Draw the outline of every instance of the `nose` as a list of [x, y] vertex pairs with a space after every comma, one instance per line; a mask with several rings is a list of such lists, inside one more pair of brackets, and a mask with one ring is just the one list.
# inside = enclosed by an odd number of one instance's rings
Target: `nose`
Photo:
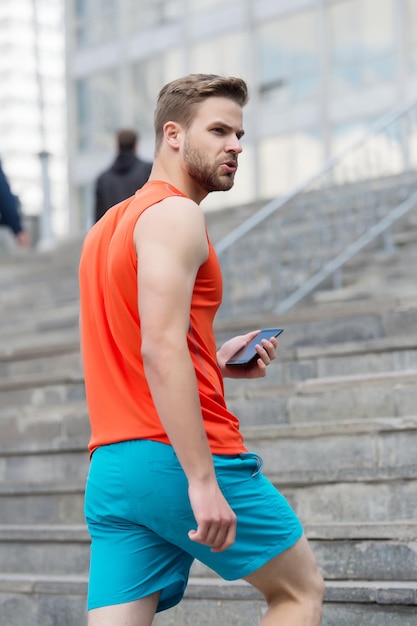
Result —
[[240, 139], [235, 135], [233, 134], [230, 138], [230, 140], [227, 147], [227, 152], [232, 152], [236, 154], [240, 154], [243, 150]]

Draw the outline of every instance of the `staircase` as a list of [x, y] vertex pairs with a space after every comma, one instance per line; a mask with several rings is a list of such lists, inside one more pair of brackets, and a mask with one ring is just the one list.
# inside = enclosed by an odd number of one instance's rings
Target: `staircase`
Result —
[[[225, 381], [230, 408], [239, 414], [248, 447], [263, 455], [266, 473], [293, 504], [303, 523], [327, 582], [323, 626], [415, 626], [417, 622], [417, 338], [417, 282], [414, 277], [417, 223], [415, 214], [395, 232], [396, 249], [390, 256], [375, 249], [368, 250], [345, 269], [345, 286], [337, 290], [323, 290], [291, 312], [279, 314], [271, 312], [219, 319], [217, 326], [218, 341], [259, 326], [281, 325], [286, 329], [280, 341], [279, 357], [261, 381]], [[61, 245], [57, 251], [0, 256], [0, 626], [79, 626], [85, 623], [85, 604], [90, 542], [83, 521], [83, 491], [89, 462], [86, 448], [89, 431], [78, 343], [78, 301], [77, 270], [80, 241]], [[258, 623], [265, 607], [260, 594], [243, 582], [225, 583], [197, 562], [183, 604], [156, 617], [155, 626], [253, 626]]]
[[235, 226], [216, 243], [216, 250], [220, 257], [224, 276], [229, 287], [224, 293], [219, 317], [223, 319], [242, 315], [242, 311], [258, 314], [273, 311], [284, 314], [331, 280], [334, 286], [342, 286], [344, 267], [361, 253], [377, 243], [380, 238], [387, 253], [393, 250], [392, 235], [396, 225], [417, 209], [417, 96], [395, 108], [376, 122], [355, 142], [340, 153], [333, 156], [311, 177], [285, 197], [275, 198], [247, 216], [247, 207], [228, 213], [229, 222]]

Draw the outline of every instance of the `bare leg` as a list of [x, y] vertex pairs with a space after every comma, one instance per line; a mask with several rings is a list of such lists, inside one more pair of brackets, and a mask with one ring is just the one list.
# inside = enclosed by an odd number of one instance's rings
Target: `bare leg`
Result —
[[90, 610], [88, 614], [88, 626], [151, 626], [155, 613], [159, 597], [159, 592], [157, 592], [137, 601], [104, 607]]
[[245, 579], [264, 594], [269, 608], [261, 622], [261, 626], [320, 626], [324, 588], [323, 580], [318, 570], [314, 556], [304, 535], [293, 547], [276, 557]]

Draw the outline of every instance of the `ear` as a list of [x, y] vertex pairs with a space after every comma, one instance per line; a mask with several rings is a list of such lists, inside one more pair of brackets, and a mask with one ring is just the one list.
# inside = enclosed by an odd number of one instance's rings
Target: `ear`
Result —
[[174, 149], [178, 149], [180, 145], [182, 131], [180, 125], [172, 121], [167, 121], [164, 126], [164, 133], [165, 141]]

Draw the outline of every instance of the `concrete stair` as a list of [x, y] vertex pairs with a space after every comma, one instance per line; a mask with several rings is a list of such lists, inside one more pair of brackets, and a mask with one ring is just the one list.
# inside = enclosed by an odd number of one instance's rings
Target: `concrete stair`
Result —
[[[367, 292], [366, 299], [354, 288], [366, 273], [366, 263], [350, 273], [351, 290], [332, 294], [323, 289], [312, 301], [285, 315], [261, 314], [217, 321], [219, 343], [231, 335], [261, 326], [283, 325], [279, 356], [265, 379], [257, 381], [225, 381], [230, 408], [239, 412], [247, 446], [263, 455], [265, 472], [294, 506], [302, 520], [327, 582], [323, 626], [415, 626], [417, 611], [417, 465], [415, 458], [417, 435], [417, 292], [401, 262], [393, 283], [405, 282], [399, 290]], [[0, 257], [0, 589], [0, 626], [78, 626], [85, 623], [85, 601], [88, 571], [89, 543], [83, 517], [83, 492], [89, 461], [86, 448], [89, 430], [78, 342], [78, 303], [77, 268], [81, 241], [75, 241], [50, 252]], [[156, 626], [253, 626], [259, 622], [265, 607], [259, 593], [243, 582], [226, 583], [196, 562], [183, 604], [156, 617]], [[376, 251], [377, 262], [371, 266], [371, 275], [378, 275], [380, 256]], [[370, 286], [380, 284], [372, 278]]]
[[[259, 314], [264, 315], [273, 310], [293, 291], [300, 287], [326, 263], [339, 254], [345, 246], [351, 244], [367, 231], [383, 215], [381, 208], [393, 208], [410, 197], [416, 190], [415, 172], [411, 171], [394, 177], [314, 191], [296, 195], [283, 209], [270, 216], [222, 254], [221, 261], [225, 283], [223, 305], [219, 315], [221, 319]], [[406, 293], [416, 294], [416, 283], [413, 272], [417, 258], [417, 206], [404, 219], [403, 223], [394, 225], [391, 235], [392, 246], [383, 249], [379, 238], [343, 268], [343, 288], [334, 291], [330, 278], [301, 306], [317, 302], [347, 301], [390, 296], [402, 296]], [[247, 206], [230, 214], [227, 222], [237, 225], [239, 215], [247, 218]], [[362, 215], [360, 229], [355, 221], [358, 214]], [[217, 238], [219, 227], [210, 229]]]

